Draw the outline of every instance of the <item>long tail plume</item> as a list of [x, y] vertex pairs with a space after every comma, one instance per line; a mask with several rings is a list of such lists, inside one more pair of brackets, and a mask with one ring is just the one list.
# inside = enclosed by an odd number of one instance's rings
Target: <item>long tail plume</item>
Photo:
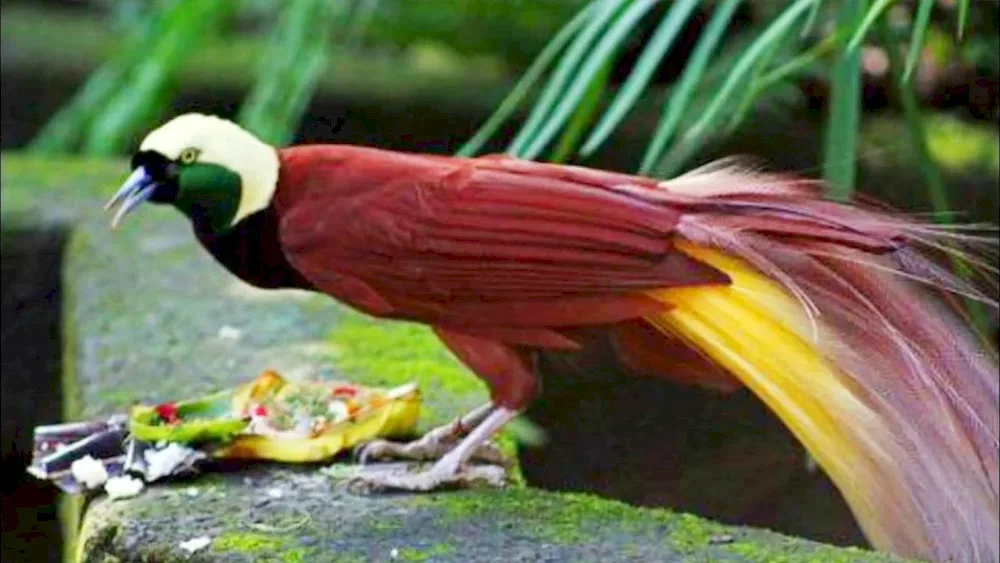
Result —
[[666, 289], [650, 293], [671, 306], [670, 311], [646, 321], [672, 337], [683, 339], [747, 385], [784, 421], [836, 484], [875, 547], [902, 555], [940, 561], [1000, 561], [998, 459], [1000, 416], [996, 351], [976, 337], [946, 297], [958, 295], [996, 308], [996, 272], [986, 263], [969, 264], [990, 282], [984, 290], [957, 278], [931, 257], [944, 253], [957, 261], [969, 258], [961, 248], [987, 239], [929, 225], [875, 207], [824, 201], [810, 182], [752, 174], [727, 166], [715, 166], [664, 183], [652, 198], [688, 209], [680, 228], [679, 249], [730, 274], [731, 286]]

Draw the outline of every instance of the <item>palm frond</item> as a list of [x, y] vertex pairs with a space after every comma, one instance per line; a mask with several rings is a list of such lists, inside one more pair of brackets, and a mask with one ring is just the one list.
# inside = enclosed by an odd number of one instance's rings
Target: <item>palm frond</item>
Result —
[[666, 159], [675, 162], [693, 153], [696, 148], [703, 146], [711, 134], [712, 129], [729, 109], [726, 105], [733, 97], [737, 89], [742, 85], [746, 76], [771, 45], [779, 41], [792, 30], [795, 23], [817, 0], [797, 0], [780, 14], [749, 46], [741, 57], [737, 60], [724, 81], [694, 124], [687, 130], [674, 148], [667, 155]]
[[[849, 198], [854, 191], [856, 179], [856, 157], [859, 132], [861, 97], [861, 53], [859, 49], [841, 51], [834, 65], [831, 81], [831, 96], [824, 140], [823, 166], [825, 179], [828, 183], [831, 195], [844, 199]], [[857, 29], [865, 16], [866, 0], [845, 0], [840, 7], [837, 24], [840, 29]]]
[[635, 0], [632, 4], [625, 8], [604, 33], [602, 37], [577, 71], [576, 75], [548, 118], [523, 152], [522, 157], [530, 159], [537, 157], [559, 132], [596, 77], [602, 66], [614, 60], [617, 51], [628, 36], [635, 28], [640, 20], [659, 0]]
[[857, 28], [847, 46], [846, 50], [850, 51], [858, 48], [875, 22], [889, 6], [893, 4], [896, 0], [876, 0], [874, 4], [868, 9], [861, 23]]
[[41, 153], [69, 153], [78, 149], [90, 126], [97, 117], [110, 106], [112, 100], [118, 92], [127, 87], [131, 74], [147, 55], [166, 28], [164, 23], [171, 20], [171, 15], [184, 8], [184, 0], [172, 0], [160, 9], [151, 11], [126, 38], [115, 55], [99, 67], [87, 80], [81, 89], [65, 104], [55, 114], [29, 144], [29, 150]]
[[915, 69], [919, 63], [927, 31], [930, 25], [930, 17], [935, 0], [921, 0], [916, 15], [913, 26], [913, 31], [904, 71], [903, 80], [909, 82]]
[[644, 174], [649, 173], [660, 160], [665, 149], [675, 133], [683, 114], [690, 102], [697, 86], [701, 81], [712, 57], [717, 49], [732, 18], [741, 1], [737, 0], [726, 0], [717, 7], [704, 32], [701, 36], [670, 98], [664, 107], [664, 112], [642, 159], [639, 172]]
[[575, 74], [582, 60], [598, 36], [627, 1], [623, 0], [597, 0], [593, 13], [588, 22], [572, 41], [551, 75], [539, 99], [534, 105], [526, 121], [507, 149], [506, 153], [523, 157], [525, 149], [531, 143], [564, 93], [567, 85]]
[[551, 162], [561, 163], [567, 161], [573, 154], [580, 140], [588, 127], [592, 122], [601, 100], [613, 67], [613, 61], [609, 60], [601, 69], [591, 84], [559, 139], [549, 158]]
[[666, 53], [670, 49], [683, 27], [698, 4], [698, 0], [680, 0], [667, 12], [649, 42], [626, 81], [580, 150], [581, 155], [588, 156], [598, 149], [637, 101], [647, 86]]
[[138, 64], [130, 71], [128, 80], [108, 99], [108, 105], [90, 125], [83, 143], [84, 154], [109, 156], [121, 153], [142, 129], [157, 119], [169, 103], [176, 87], [173, 78], [187, 59], [208, 37], [223, 27], [223, 23], [235, 10], [234, 3], [224, 0], [185, 0], [176, 5], [161, 22], [154, 43]]
[[280, 146], [290, 141], [312, 95], [325, 65], [332, 19], [345, 15], [342, 3], [329, 2], [325, 0], [295, 0], [287, 3], [274, 27], [269, 43], [270, 47], [262, 61], [255, 85], [240, 109], [238, 120], [242, 125], [268, 142]]
[[971, 0], [959, 0], [958, 8], [957, 36], [960, 41], [964, 38], [964, 34], [967, 27], [969, 10]]
[[791, 47], [800, 40], [801, 35], [786, 33], [769, 45], [758, 60], [753, 64], [749, 83], [736, 101], [736, 109], [729, 118], [729, 122], [725, 130], [726, 135], [734, 132], [739, 125], [743, 123], [751, 108], [763, 90], [763, 80], [766, 76], [771, 84], [773, 80], [767, 70], [771, 67], [771, 63], [779, 55], [787, 56]]
[[596, 4], [589, 4], [568, 22], [547, 44], [493, 113], [468, 141], [455, 153], [460, 156], [471, 156], [479, 152], [483, 146], [496, 132], [499, 128], [516, 110], [538, 80], [574, 36], [590, 19], [596, 8]]

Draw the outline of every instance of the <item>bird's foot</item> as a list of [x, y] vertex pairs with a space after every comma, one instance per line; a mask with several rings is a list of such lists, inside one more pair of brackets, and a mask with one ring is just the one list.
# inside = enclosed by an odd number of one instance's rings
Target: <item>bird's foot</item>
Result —
[[497, 465], [467, 465], [460, 467], [446, 467], [439, 462], [427, 469], [419, 470], [397, 464], [388, 464], [365, 467], [346, 482], [348, 490], [360, 494], [372, 494], [386, 492], [427, 492], [444, 489], [487, 487], [504, 487], [508, 481], [507, 471], [505, 467]]
[[[440, 439], [430, 433], [419, 439], [406, 443], [401, 443], [384, 440], [374, 440], [366, 443], [358, 449], [356, 455], [359, 463], [366, 465], [375, 462], [394, 460], [423, 461], [438, 461], [458, 445], [458, 438], [446, 439]], [[481, 444], [471, 455], [470, 461], [506, 467], [511, 466], [511, 462], [496, 444], [492, 441]]]
[[[410, 444], [377, 443], [361, 453], [364, 459], [370, 459], [377, 454], [401, 454], [405, 456], [423, 456], [446, 452], [430, 469], [415, 471], [408, 468], [367, 466], [348, 482], [348, 488], [360, 492], [403, 491], [419, 492], [436, 490], [447, 487], [481, 485], [503, 486], [507, 480], [506, 467], [499, 465], [476, 465], [469, 462], [486, 449], [488, 457], [495, 457], [501, 452], [488, 441], [499, 429], [517, 415], [516, 411], [502, 407], [486, 405], [448, 425], [431, 431], [422, 438]], [[462, 434], [467, 434], [460, 442], [454, 444]], [[501, 454], [498, 459], [506, 459]]]
[[[429, 431], [421, 438], [407, 443], [401, 443], [384, 440], [374, 440], [361, 445], [356, 451], [355, 455], [360, 464], [367, 464], [377, 461], [397, 460], [420, 461], [437, 461], [456, 448], [462, 439], [473, 429], [483, 422], [492, 410], [492, 406], [487, 403], [464, 416]], [[471, 461], [508, 467], [512, 464], [494, 442], [484, 440], [473, 448], [467, 459]]]

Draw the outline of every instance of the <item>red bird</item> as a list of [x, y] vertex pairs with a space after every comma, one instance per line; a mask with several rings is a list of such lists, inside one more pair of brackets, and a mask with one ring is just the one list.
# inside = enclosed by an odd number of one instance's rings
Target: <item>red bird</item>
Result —
[[589, 169], [490, 156], [471, 159], [401, 153], [343, 145], [272, 148], [229, 121], [191, 113], [177, 118], [148, 134], [132, 161], [133, 173], [108, 206], [119, 206], [114, 223], [145, 201], [171, 204], [190, 218], [198, 240], [220, 263], [245, 281], [263, 288], [299, 288], [324, 293], [370, 315], [429, 324], [449, 349], [487, 384], [493, 402], [410, 445], [375, 443], [368, 452], [421, 456], [437, 451], [450, 432], [466, 433], [463, 440], [423, 473], [367, 476], [375, 484], [414, 490], [433, 489], [473, 469], [466, 464], [502, 426], [530, 403], [539, 390], [531, 359], [538, 350], [579, 348], [575, 334], [582, 326], [609, 331], [623, 361], [636, 371], [726, 390], [746, 385], [782, 419], [837, 485], [874, 546], [900, 555], [964, 561], [998, 561], [998, 377], [996, 352], [976, 338], [947, 299], [957, 294], [997, 307], [996, 285], [982, 291], [953, 277], [931, 257], [967, 258], [961, 247], [982, 240], [867, 205], [826, 201], [815, 182], [791, 177], [756, 174], [721, 162], [667, 181]]

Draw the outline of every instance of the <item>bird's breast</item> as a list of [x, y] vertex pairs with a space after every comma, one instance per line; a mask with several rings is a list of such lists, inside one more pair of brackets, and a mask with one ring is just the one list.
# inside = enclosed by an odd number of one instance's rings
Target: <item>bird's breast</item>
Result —
[[232, 274], [249, 284], [266, 289], [294, 288], [312, 290], [314, 286], [290, 264], [282, 249], [276, 226], [277, 222], [271, 211], [267, 209], [247, 217], [230, 230], [223, 233], [216, 233], [206, 228], [195, 227], [196, 236], [204, 248], [223, 266]]

